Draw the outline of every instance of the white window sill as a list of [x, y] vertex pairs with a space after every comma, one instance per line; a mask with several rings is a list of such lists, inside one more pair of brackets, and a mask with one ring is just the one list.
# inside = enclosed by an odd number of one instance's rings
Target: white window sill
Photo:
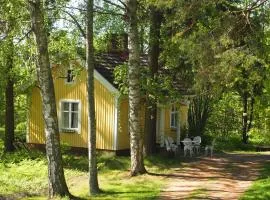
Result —
[[73, 129], [65, 128], [61, 128], [60, 131], [62, 133], [78, 133], [78, 129]]

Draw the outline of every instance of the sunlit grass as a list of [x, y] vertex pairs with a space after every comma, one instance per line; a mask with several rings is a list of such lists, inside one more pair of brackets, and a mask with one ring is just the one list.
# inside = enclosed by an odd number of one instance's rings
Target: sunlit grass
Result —
[[266, 163], [261, 171], [261, 174], [257, 181], [255, 181], [252, 185], [244, 194], [241, 199], [242, 200], [265, 200], [270, 199], [270, 162], [269, 162], [267, 163]]
[[[157, 174], [165, 174], [170, 172], [170, 167], [179, 166], [179, 161], [173, 159], [160, 156], [156, 156], [146, 159], [145, 163], [148, 171], [153, 175], [147, 174], [136, 177], [130, 177], [129, 175], [130, 157], [124, 157], [114, 156], [111, 154], [99, 154], [98, 157], [99, 183], [103, 193], [90, 198], [93, 199], [155, 199], [159, 194], [161, 189], [166, 183], [164, 176], [160, 176]], [[28, 200], [47, 199], [47, 161], [44, 153], [32, 150], [34, 151], [29, 152], [23, 151], [5, 154], [1, 150], [0, 167], [0, 198], [5, 197]], [[83, 156], [73, 155], [69, 153], [65, 153], [63, 157], [64, 161], [66, 180], [71, 193], [76, 196], [85, 199], [90, 199], [89, 195], [88, 178], [88, 161], [87, 156]]]

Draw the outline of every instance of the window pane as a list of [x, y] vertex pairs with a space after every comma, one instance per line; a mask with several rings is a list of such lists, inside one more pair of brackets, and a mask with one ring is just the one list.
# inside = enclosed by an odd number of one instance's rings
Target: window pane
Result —
[[171, 127], [174, 127], [175, 123], [175, 115], [173, 114], [171, 114]]
[[63, 107], [63, 111], [69, 111], [69, 103], [68, 102], [64, 102], [62, 103]]
[[63, 127], [65, 128], [69, 128], [69, 113], [67, 112], [63, 112]]
[[172, 108], [172, 112], [176, 111], [175, 110], [175, 106], [173, 104]]
[[72, 107], [71, 110], [74, 111], [78, 111], [78, 103], [72, 103]]
[[71, 128], [78, 128], [78, 113], [71, 113]]
[[74, 79], [73, 74], [73, 70], [68, 70], [67, 73], [67, 82], [73, 82], [73, 77]]

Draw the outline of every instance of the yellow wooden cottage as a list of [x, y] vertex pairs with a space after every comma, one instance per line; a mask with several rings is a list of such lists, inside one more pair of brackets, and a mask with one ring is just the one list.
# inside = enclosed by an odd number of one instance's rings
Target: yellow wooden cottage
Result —
[[[110, 53], [112, 54], [101, 54], [96, 57], [96, 63], [94, 74], [96, 118], [97, 142], [97, 148], [101, 150], [118, 151], [129, 150], [128, 114], [128, 99], [121, 96], [117, 87], [113, 82], [113, 71], [115, 67], [125, 62], [127, 58], [123, 55]], [[55, 90], [61, 142], [74, 147], [87, 148], [88, 136], [88, 121], [86, 71], [78, 62], [74, 62], [71, 66], [56, 66], [52, 67], [53, 78]], [[157, 139], [156, 143], [164, 147], [164, 136], [172, 136], [177, 143], [180, 144], [180, 126], [185, 126], [187, 121], [187, 114], [188, 104], [184, 102], [178, 101], [182, 103], [165, 105], [159, 105], [157, 115]], [[44, 122], [42, 115], [42, 107], [39, 87], [34, 87], [32, 91], [31, 100], [31, 104], [29, 112], [29, 118], [27, 138], [27, 142], [34, 145], [45, 144]], [[74, 73], [74, 71], [79, 71], [79, 73]]]

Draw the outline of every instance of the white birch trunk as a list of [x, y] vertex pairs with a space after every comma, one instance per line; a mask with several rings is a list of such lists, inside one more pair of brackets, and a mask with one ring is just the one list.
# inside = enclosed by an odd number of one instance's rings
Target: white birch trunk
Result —
[[146, 171], [144, 166], [143, 157], [143, 138], [141, 130], [141, 123], [140, 118], [141, 120], [140, 114], [141, 116], [140, 107], [140, 83], [139, 79], [140, 75], [140, 55], [139, 42], [137, 22], [137, 0], [127, 0], [127, 6], [129, 21], [129, 43], [130, 47], [129, 52], [129, 69], [128, 73], [129, 83], [129, 124], [130, 140], [131, 162], [131, 176], [133, 176], [147, 172]]

